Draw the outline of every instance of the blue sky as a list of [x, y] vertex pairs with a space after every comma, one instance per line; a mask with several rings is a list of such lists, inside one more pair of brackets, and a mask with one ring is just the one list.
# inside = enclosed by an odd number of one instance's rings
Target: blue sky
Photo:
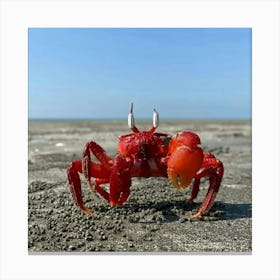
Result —
[[29, 118], [92, 118], [96, 119], [117, 118], [126, 118], [132, 101], [134, 103], [135, 118], [151, 118], [153, 108], [157, 108], [161, 118], [200, 119], [233, 118], [251, 118], [251, 28], [226, 28], [222, 29], [208, 28], [89, 28], [85, 29], [75, 28], [30, 28], [28, 34], [28, 66]]

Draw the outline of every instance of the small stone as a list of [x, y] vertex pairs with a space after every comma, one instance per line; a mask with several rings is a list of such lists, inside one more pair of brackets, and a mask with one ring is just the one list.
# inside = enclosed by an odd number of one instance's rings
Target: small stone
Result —
[[62, 147], [66, 144], [62, 143], [56, 143], [55, 146], [58, 147]]
[[88, 241], [92, 241], [93, 240], [93, 236], [91, 234], [87, 234], [85, 237], [85, 240]]
[[76, 246], [72, 245], [71, 245], [67, 248], [71, 251], [73, 251], [77, 249]]
[[130, 235], [127, 235], [128, 242], [129, 241], [133, 241], [135, 239], [131, 236], [133, 235], [128, 234]]
[[107, 240], [108, 239], [106, 235], [104, 234], [105, 235], [100, 235], [99, 238], [101, 241]]
[[181, 217], [179, 220], [180, 223], [183, 223], [187, 221], [187, 218], [185, 217]]
[[147, 241], [152, 241], [153, 240], [152, 237], [148, 236], [144, 239]]
[[159, 226], [156, 225], [150, 228], [151, 233], [152, 232], [158, 231], [160, 229]]
[[90, 244], [90, 245], [87, 246], [87, 251], [96, 251], [96, 247], [95, 246]]

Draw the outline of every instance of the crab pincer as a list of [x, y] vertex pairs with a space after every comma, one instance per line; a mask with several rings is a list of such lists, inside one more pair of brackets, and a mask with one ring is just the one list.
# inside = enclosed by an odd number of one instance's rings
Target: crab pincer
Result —
[[173, 186], [179, 189], [185, 189], [191, 182], [194, 177], [201, 166], [203, 161], [203, 153], [202, 149], [198, 145], [200, 144], [200, 140], [198, 136], [194, 133], [189, 131], [183, 131], [172, 138], [169, 148], [169, 157], [167, 163], [167, 169], [168, 177]]

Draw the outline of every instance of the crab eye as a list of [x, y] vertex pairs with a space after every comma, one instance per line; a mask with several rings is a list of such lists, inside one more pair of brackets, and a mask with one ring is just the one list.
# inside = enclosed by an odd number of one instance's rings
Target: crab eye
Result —
[[133, 114], [131, 113], [129, 113], [128, 116], [128, 127], [131, 129], [135, 126]]
[[157, 109], [154, 109], [153, 116], [153, 127], [157, 128], [159, 125], [159, 115], [157, 111], [155, 110]]

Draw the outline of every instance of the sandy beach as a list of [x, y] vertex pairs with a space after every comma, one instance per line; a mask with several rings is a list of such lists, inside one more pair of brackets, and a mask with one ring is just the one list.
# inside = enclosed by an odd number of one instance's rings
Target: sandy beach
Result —
[[[93, 216], [84, 215], [74, 204], [67, 181], [67, 168], [71, 161], [80, 159], [85, 143], [92, 139], [100, 144], [111, 157], [117, 152], [118, 135], [130, 133], [125, 121], [29, 121], [28, 188], [28, 249], [30, 253], [60, 252], [137, 252], [153, 253], [157, 252], [206, 253], [252, 253], [252, 201], [251, 122], [243, 120], [171, 121], [161, 121], [158, 131], [173, 134], [183, 130], [191, 130], [200, 135], [203, 149], [211, 152], [224, 163], [225, 171], [221, 187], [212, 210], [200, 220], [189, 222], [190, 215], [196, 212], [208, 188], [208, 180], [202, 181], [201, 190], [193, 206], [184, 202], [190, 195], [190, 188], [183, 191], [176, 190], [166, 178], [133, 178], [130, 197], [123, 207], [112, 207], [102, 198], [88, 190], [85, 180], [81, 176], [84, 204], [94, 212]], [[140, 129], [150, 128], [150, 122], [140, 121], [136, 122]]]

